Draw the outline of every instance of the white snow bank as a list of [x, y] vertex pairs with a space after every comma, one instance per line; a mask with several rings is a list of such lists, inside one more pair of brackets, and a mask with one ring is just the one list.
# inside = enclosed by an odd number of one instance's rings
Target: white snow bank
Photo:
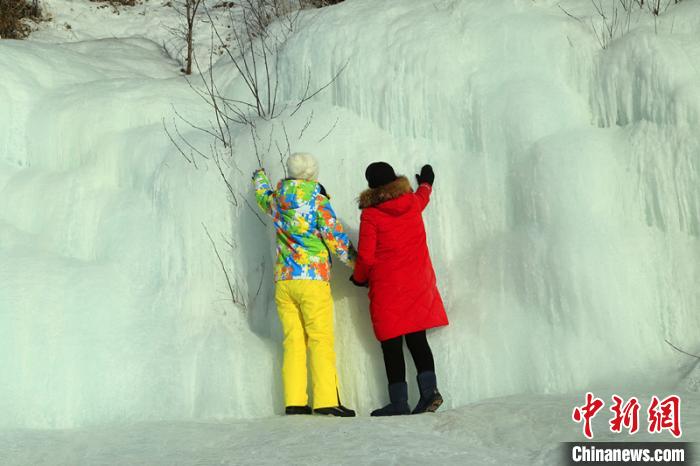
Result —
[[[71, 43], [90, 42], [101, 39], [122, 39], [142, 38], [150, 41], [168, 55], [184, 65], [187, 52], [185, 37], [187, 25], [185, 15], [185, 0], [137, 0], [133, 6], [121, 5], [117, 2], [81, 0], [47, 0], [40, 3], [45, 20], [36, 25], [37, 30], [32, 33], [30, 40], [48, 43]], [[235, 8], [231, 11], [222, 5], [232, 5], [232, 2], [223, 2], [216, 0], [208, 0], [201, 3], [197, 13], [197, 27], [193, 29], [193, 40], [195, 56], [203, 64], [208, 63], [210, 50], [215, 49], [220, 53], [218, 39], [212, 45], [212, 22], [225, 40], [230, 40], [227, 25], [231, 13], [237, 13]], [[110, 49], [112, 56], [116, 50]]]
[[[378, 464], [405, 465], [547, 465], [564, 464], [560, 442], [582, 441], [581, 427], [570, 421], [571, 411], [582, 400], [564, 396], [521, 396], [487, 400], [460, 408], [432, 415], [373, 418], [338, 419], [311, 417], [268, 418], [243, 421], [197, 422], [165, 422], [107, 426], [89, 429], [49, 431], [0, 431], [0, 449], [5, 455], [3, 464], [7, 466], [33, 465], [38, 466], [125, 465], [172, 466], [197, 464], [202, 465], [355, 465]], [[594, 441], [672, 441], [673, 437], [667, 432], [652, 435], [645, 431], [645, 420], [641, 419], [642, 430], [634, 435], [609, 433], [609, 413], [600, 412], [593, 420]], [[686, 442], [700, 439], [700, 397], [683, 397], [683, 437]], [[648, 398], [635, 394], [645, 402]]]
[[[594, 388], [676, 384], [689, 369], [689, 359], [670, 349], [664, 338], [696, 354], [700, 329], [698, 135], [700, 82], [696, 58], [700, 39], [690, 31], [700, 16], [700, 6], [686, 2], [666, 14], [676, 16], [677, 32], [655, 32], [643, 17], [628, 34], [603, 52], [586, 26], [564, 15], [554, 2], [399, 2], [378, 9], [376, 2], [357, 0], [307, 14], [281, 52], [282, 100], [292, 100], [302, 92], [310, 69], [312, 89], [325, 83], [347, 62], [340, 79], [293, 116], [257, 124], [258, 146], [271, 149], [263, 161], [274, 179], [283, 175], [274, 143], [286, 147], [285, 129], [293, 150], [307, 150], [321, 157], [321, 178], [337, 211], [355, 239], [359, 217], [353, 198], [364, 188], [363, 170], [370, 161], [385, 160], [409, 176], [427, 161], [436, 167], [435, 195], [425, 215], [432, 255], [452, 325], [430, 334], [446, 408], [514, 393], [560, 393]], [[144, 39], [112, 40], [61, 45], [2, 41], [0, 51], [0, 223], [0, 365], [7, 375], [0, 386], [0, 427], [75, 427], [104, 422], [265, 416], [282, 410], [279, 330], [271, 295], [272, 231], [250, 211], [249, 174], [257, 164], [249, 131], [239, 129], [231, 173], [238, 204], [232, 207], [214, 169], [203, 162], [197, 171], [174, 151], [161, 125], [172, 125], [172, 105], [194, 121], [206, 123], [210, 115], [157, 45]], [[364, 413], [386, 401], [383, 366], [368, 318], [366, 297], [346, 282], [350, 271], [337, 263], [334, 281], [339, 376], [342, 401]], [[231, 305], [227, 286], [202, 224], [211, 232], [228, 267], [242, 305]], [[242, 81], [224, 60], [215, 67], [231, 97], [244, 97]], [[195, 145], [208, 147], [206, 135], [180, 126]]]

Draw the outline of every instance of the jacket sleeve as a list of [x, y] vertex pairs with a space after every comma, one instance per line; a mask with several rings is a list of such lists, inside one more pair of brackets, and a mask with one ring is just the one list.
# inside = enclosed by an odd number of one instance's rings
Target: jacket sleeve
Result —
[[425, 209], [425, 208], [429, 202], [432, 191], [432, 186], [427, 183], [422, 183], [418, 188], [415, 193], [415, 195], [418, 199], [421, 211]]
[[273, 197], [273, 190], [269, 179], [263, 169], [257, 169], [253, 175], [253, 185], [254, 183], [256, 201], [260, 209], [267, 214], [272, 214], [271, 206]]
[[375, 262], [375, 255], [377, 239], [377, 231], [375, 226], [363, 211], [360, 224], [360, 235], [358, 247], [358, 256], [356, 265], [354, 271], [353, 276], [356, 281], [360, 283], [364, 283], [368, 281], [370, 272]]
[[337, 218], [328, 198], [319, 194], [318, 198], [317, 221], [317, 227], [325, 244], [332, 253], [339, 257], [339, 259], [349, 267], [353, 268], [355, 264], [357, 253], [349, 238], [345, 232], [341, 222]]

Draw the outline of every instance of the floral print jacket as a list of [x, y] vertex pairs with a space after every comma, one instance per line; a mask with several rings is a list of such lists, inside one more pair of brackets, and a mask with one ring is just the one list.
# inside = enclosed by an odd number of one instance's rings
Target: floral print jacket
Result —
[[352, 269], [355, 265], [356, 251], [335, 214], [327, 197], [321, 193], [321, 186], [318, 182], [295, 179], [286, 179], [279, 181], [274, 191], [264, 170], [260, 169], [255, 172], [253, 176], [257, 204], [262, 211], [272, 216], [276, 232], [276, 244], [277, 256], [274, 277], [274, 281], [304, 279], [330, 281], [331, 258], [329, 252], [333, 253]]

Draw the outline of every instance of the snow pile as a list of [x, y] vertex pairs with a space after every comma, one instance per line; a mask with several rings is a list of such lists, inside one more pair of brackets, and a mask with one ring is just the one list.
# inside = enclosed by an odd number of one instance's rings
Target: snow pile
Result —
[[[234, 313], [227, 320], [225, 296], [219, 293], [215, 260], [200, 223], [214, 225], [227, 203], [214, 175], [192, 170], [174, 152], [162, 128], [162, 118], [170, 113], [173, 100], [190, 106], [195, 97], [178, 76], [177, 63], [164, 59], [158, 47], [147, 41], [97, 41], [55, 46], [13, 42], [0, 44], [3, 64], [14, 71], [4, 90], [11, 103], [0, 110], [2, 153], [0, 245], [0, 311], [1, 364], [7, 370], [0, 407], [2, 424], [36, 426], [69, 425], [113, 419], [178, 418], [235, 413], [242, 416], [270, 412], [274, 404], [273, 387], [253, 400], [244, 398], [242, 374], [258, 371], [272, 375], [276, 342], [253, 338]], [[243, 352], [228, 352], [232, 343], [262, 357], [250, 360]]]
[[[164, 53], [180, 62], [184, 66], [187, 51], [185, 37], [187, 26], [184, 0], [136, 0], [132, 6], [122, 5], [118, 2], [74, 0], [52, 0], [41, 3], [46, 20], [38, 25], [39, 29], [32, 34], [31, 39], [35, 41], [51, 43], [91, 41], [101, 39], [122, 39], [139, 38], [146, 39], [161, 47]], [[208, 0], [201, 3], [196, 15], [197, 27], [193, 29], [194, 51], [203, 68], [209, 59], [209, 53], [213, 48], [218, 55], [222, 53], [219, 40], [211, 36], [215, 27], [225, 41], [230, 41], [230, 19], [236, 17], [237, 10], [227, 7], [232, 3]]]
[[[0, 42], [0, 214], [0, 365], [7, 375], [0, 386], [0, 427], [68, 427], [112, 421], [264, 416], [281, 411], [280, 334], [271, 294], [272, 230], [251, 211], [250, 174], [256, 165], [255, 146], [268, 154], [262, 159], [274, 179], [283, 176], [276, 146], [312, 152], [321, 158], [321, 178], [337, 211], [355, 239], [360, 215], [353, 200], [364, 187], [363, 170], [370, 161], [385, 160], [409, 176], [427, 161], [436, 167], [435, 196], [425, 215], [431, 250], [452, 325], [431, 334], [440, 386], [450, 408], [489, 397], [519, 393], [551, 393], [677, 382], [689, 362], [663, 342], [666, 338], [691, 352], [698, 352], [700, 235], [699, 175], [700, 55], [700, 6], [687, 1], [669, 9], [664, 19], [675, 25], [655, 33], [651, 19], [641, 15], [631, 31], [602, 52], [587, 26], [564, 15], [555, 2], [405, 1], [379, 7], [370, 0], [349, 0], [340, 5], [303, 14], [298, 29], [281, 48], [280, 102], [292, 102], [303, 93], [310, 75], [312, 90], [325, 84], [347, 63], [337, 81], [298, 111], [271, 122], [258, 121], [255, 142], [247, 128], [237, 130], [231, 174], [237, 204], [232, 206], [213, 166], [203, 161], [197, 171], [175, 152], [163, 129], [163, 121], [172, 128], [173, 108], [204, 125], [212, 116], [178, 74], [179, 65], [164, 55], [158, 43], [143, 38], [87, 40], [69, 44]], [[338, 362], [342, 401], [364, 413], [385, 401], [383, 366], [367, 314], [367, 298], [346, 282], [350, 272], [337, 262], [334, 273]], [[215, 68], [229, 97], [249, 98], [238, 74], [222, 59]], [[204, 224], [228, 266], [239, 304], [234, 306]], [[192, 143], [205, 149], [210, 142], [202, 132], [180, 127]], [[576, 15], [591, 15], [579, 2], [561, 3]]]
[[[539, 465], [548, 466], [564, 464], [562, 442], [582, 439], [581, 426], [570, 421], [572, 406], [580, 404], [582, 397], [554, 395], [524, 395], [483, 401], [434, 415], [406, 416], [383, 418], [334, 419], [303, 416], [217, 422], [158, 422], [94, 427], [86, 429], [41, 431], [0, 431], [0, 448], [5, 466], [37, 466], [146, 465], [150, 466], [209, 465], [355, 465], [376, 464], [409, 465]], [[640, 419], [640, 431], [633, 435], [609, 432], [608, 413], [601, 412], [591, 421], [595, 441], [674, 441], [671, 433], [652, 434], [646, 433], [644, 415]], [[683, 440], [693, 441], [700, 437], [700, 398], [697, 394], [683, 398]], [[635, 391], [634, 395], [645, 401], [651, 397]], [[609, 401], [609, 394], [597, 393]]]

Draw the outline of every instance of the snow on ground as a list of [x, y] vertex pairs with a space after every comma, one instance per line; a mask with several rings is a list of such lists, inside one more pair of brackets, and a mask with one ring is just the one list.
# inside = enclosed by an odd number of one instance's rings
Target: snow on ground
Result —
[[[428, 424], [467, 416], [473, 402], [506, 395], [579, 393], [588, 389], [668, 389], [677, 385], [694, 360], [671, 349], [663, 339], [698, 354], [700, 234], [700, 131], [700, 4], [688, 1], [672, 6], [655, 27], [649, 15], [637, 15], [629, 32], [602, 51], [587, 22], [597, 19], [583, 2], [561, 2], [580, 22], [565, 15], [554, 1], [402, 1], [381, 6], [369, 0], [349, 0], [340, 5], [302, 14], [298, 29], [280, 49], [280, 102], [292, 102], [304, 89], [310, 72], [312, 89], [323, 85], [347, 63], [338, 80], [292, 116], [289, 110], [273, 122], [257, 121], [258, 147], [272, 147], [262, 160], [275, 179], [283, 175], [274, 143], [286, 147], [285, 130], [293, 150], [309, 150], [322, 158], [321, 178], [338, 213], [356, 239], [359, 217], [354, 200], [364, 186], [364, 167], [382, 158], [409, 176], [427, 161], [436, 167], [435, 195], [426, 215], [430, 247], [452, 325], [430, 334], [446, 408], [465, 407], [435, 418], [390, 420], [430, 431]], [[271, 296], [272, 231], [250, 211], [249, 175], [257, 163], [249, 130], [237, 128], [231, 173], [238, 204], [232, 206], [214, 168], [201, 160], [198, 171], [175, 152], [162, 127], [173, 127], [173, 106], [195, 122], [206, 123], [212, 116], [179, 75], [179, 63], [164, 52], [154, 26], [161, 16], [123, 14], [102, 23], [88, 16], [94, 4], [55, 1], [55, 24], [70, 20], [76, 36], [69, 41], [50, 24], [28, 41], [0, 41], [0, 291], [0, 428], [87, 429], [49, 435], [89, 439], [92, 425], [227, 418], [217, 429], [279, 426], [282, 434], [296, 424], [326, 420], [228, 422], [233, 418], [265, 417], [281, 412], [280, 333]], [[365, 296], [346, 282], [350, 272], [338, 263], [333, 274], [341, 399], [364, 414], [387, 400], [379, 347], [371, 332]], [[225, 60], [214, 66], [222, 89], [230, 97], [247, 98], [241, 78]], [[211, 233], [223, 254], [244, 306], [233, 306], [203, 224]], [[181, 126], [181, 130], [197, 147], [208, 147], [206, 134]], [[50, 434], [23, 430], [9, 439], [22, 443]], [[365, 426], [384, 426], [383, 421], [355, 420], [355, 432], [360, 437]], [[455, 421], [460, 431], [486, 427]], [[172, 436], [194, 424], [176, 423]], [[114, 441], [131, 439], [124, 426]], [[269, 448], [252, 436], [241, 438]]]
[[[15, 431], [0, 432], [0, 451], [4, 453], [3, 466], [31, 465], [42, 466], [142, 465], [146, 466], [211, 465], [427, 465], [548, 465], [564, 464], [560, 442], [581, 441], [580, 427], [569, 421], [572, 407], [582, 401], [571, 396], [531, 395], [486, 400], [440, 413], [379, 419], [373, 418], [338, 419], [318, 417], [279, 417], [250, 420], [196, 422], [170, 421], [96, 427], [91, 429]], [[610, 433], [607, 426], [608, 414], [602, 413], [592, 421], [595, 441], [672, 441], [672, 435], [640, 432], [632, 436]], [[700, 441], [700, 397], [696, 394], [684, 397], [684, 441]]]
[[[79, 42], [101, 39], [118, 39], [141, 38], [152, 42], [170, 56], [183, 64], [186, 56], [186, 45], [184, 33], [186, 26], [186, 20], [183, 14], [185, 1], [181, 0], [137, 0], [134, 6], [121, 5], [117, 2], [111, 2], [79, 0], [51, 0], [42, 2], [44, 16], [49, 19], [37, 25], [37, 30], [32, 33], [31, 40], [50, 43]], [[236, 11], [221, 7], [224, 2], [216, 1], [205, 1], [197, 11], [197, 28], [193, 29], [193, 39], [195, 47], [195, 53], [203, 65], [208, 62], [209, 51], [213, 49], [220, 53], [220, 42], [215, 37], [212, 43], [212, 22], [223, 38], [230, 41], [230, 19], [237, 17]]]

